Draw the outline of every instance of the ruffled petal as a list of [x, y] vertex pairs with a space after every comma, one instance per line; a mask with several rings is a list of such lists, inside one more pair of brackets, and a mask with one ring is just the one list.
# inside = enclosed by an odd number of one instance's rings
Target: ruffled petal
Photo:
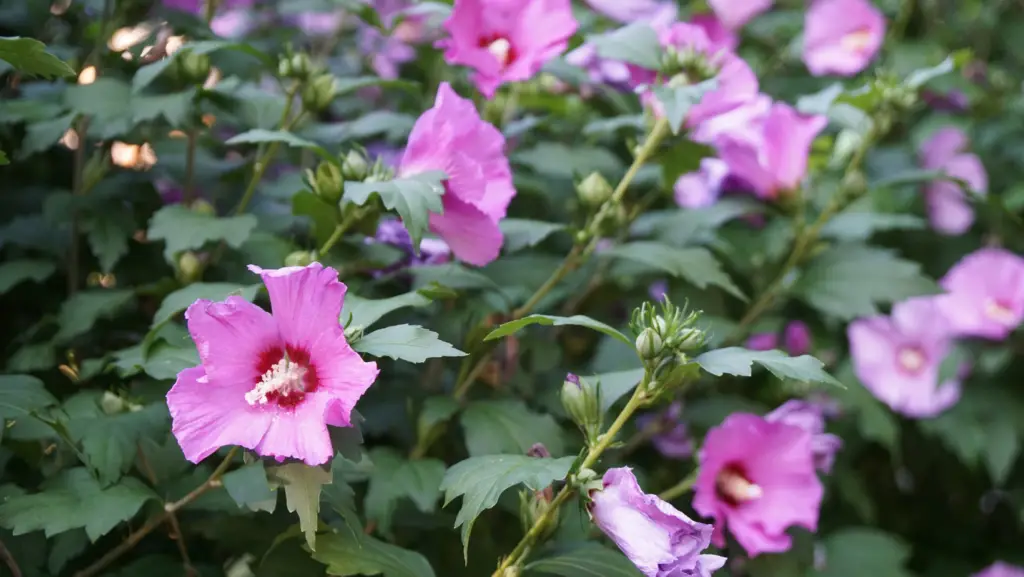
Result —
[[450, 245], [454, 255], [460, 260], [478, 266], [486, 265], [498, 257], [504, 240], [503, 236], [497, 224], [484, 212], [454, 195], [446, 194], [443, 198], [444, 214], [430, 214], [430, 228]]
[[337, 332], [330, 338], [322, 338], [310, 352], [310, 363], [316, 367], [318, 383], [316, 394], [328, 397], [324, 414], [320, 417], [328, 424], [336, 426], [350, 426], [351, 413], [358, 400], [373, 383], [379, 373], [376, 363], [364, 361], [348, 344], [339, 325]]
[[290, 411], [281, 410], [275, 411], [274, 417], [261, 441], [254, 449], [259, 455], [274, 457], [279, 459], [290, 458], [299, 459], [311, 466], [323, 464], [333, 457], [334, 451], [325, 421], [325, 416], [332, 401], [331, 396], [318, 392], [307, 396], [305, 400]]
[[308, 351], [314, 350], [322, 339], [331, 340], [341, 329], [338, 321], [347, 287], [338, 280], [337, 270], [315, 262], [305, 267], [286, 267], [278, 269], [263, 269], [254, 265], [248, 266], [251, 271], [261, 275], [269, 293], [273, 314], [284, 344]]
[[188, 329], [196, 346], [206, 374], [216, 383], [243, 382], [252, 385], [260, 378], [258, 366], [260, 355], [269, 350], [280, 348], [280, 339], [276, 320], [266, 311], [238, 296], [229, 296], [224, 302], [217, 302], [201, 299], [193, 303], [185, 313]]

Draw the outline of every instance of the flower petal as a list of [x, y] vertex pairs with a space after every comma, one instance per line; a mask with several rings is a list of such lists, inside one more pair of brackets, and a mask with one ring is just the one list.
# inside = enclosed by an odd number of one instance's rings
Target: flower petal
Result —
[[284, 344], [312, 352], [321, 339], [331, 339], [340, 329], [339, 319], [346, 288], [338, 279], [337, 270], [315, 262], [305, 267], [287, 267], [276, 269], [263, 269], [254, 265], [249, 265], [249, 270], [261, 275], [269, 293], [273, 315]]
[[498, 257], [504, 240], [503, 236], [497, 224], [485, 212], [453, 195], [446, 194], [443, 198], [444, 214], [430, 214], [430, 229], [447, 242], [455, 256], [462, 261], [478, 266], [486, 265]]
[[217, 302], [201, 299], [193, 303], [185, 313], [188, 329], [196, 345], [205, 372], [213, 382], [244, 382], [251, 385], [259, 379], [258, 361], [261, 353], [281, 346], [276, 320], [266, 311], [238, 296], [229, 296], [224, 302]]

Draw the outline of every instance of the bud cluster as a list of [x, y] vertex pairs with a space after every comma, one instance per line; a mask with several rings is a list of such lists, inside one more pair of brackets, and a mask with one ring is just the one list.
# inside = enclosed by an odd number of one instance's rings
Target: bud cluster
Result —
[[303, 108], [314, 113], [326, 109], [338, 94], [338, 83], [333, 74], [324, 70], [313, 62], [307, 54], [288, 49], [278, 62], [278, 75], [282, 78], [292, 79], [299, 84]]
[[701, 315], [700, 311], [688, 311], [686, 307], [676, 307], [666, 295], [659, 309], [648, 301], [634, 311], [629, 325], [636, 338], [635, 343], [637, 353], [645, 365], [650, 376], [649, 383], [653, 393], [665, 392], [699, 374], [699, 369], [690, 360], [687, 354], [705, 345], [705, 332], [694, 325]]
[[719, 66], [705, 54], [687, 47], [681, 48], [670, 46], [665, 49], [661, 59], [661, 69], [662, 77], [669, 79], [668, 85], [679, 87], [702, 82], [717, 76]]

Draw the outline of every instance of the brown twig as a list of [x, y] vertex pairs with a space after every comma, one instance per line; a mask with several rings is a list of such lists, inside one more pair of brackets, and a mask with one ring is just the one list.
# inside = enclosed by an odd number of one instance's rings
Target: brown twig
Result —
[[[169, 511], [167, 517], [167, 521], [170, 527], [171, 538], [175, 541], [178, 548], [184, 564], [186, 572], [190, 577], [195, 576], [195, 570], [191, 563], [190, 556], [187, 549], [187, 546], [176, 515], [174, 512]], [[158, 484], [157, 478], [140, 444], [137, 449], [138, 458], [143, 471], [154, 487]]]
[[12, 577], [22, 577], [22, 573], [16, 561], [13, 556], [2, 541], [0, 541], [0, 557], [11, 571]]

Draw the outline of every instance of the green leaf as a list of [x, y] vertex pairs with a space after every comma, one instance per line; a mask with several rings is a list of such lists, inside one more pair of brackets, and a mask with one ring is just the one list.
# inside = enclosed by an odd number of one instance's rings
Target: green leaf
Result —
[[222, 479], [224, 488], [239, 507], [247, 507], [254, 510], [267, 510], [265, 504], [269, 501], [271, 513], [278, 498], [276, 492], [268, 486], [267, 474], [262, 461], [257, 461], [225, 474]]
[[658, 42], [658, 36], [656, 32], [649, 24], [637, 22], [620, 28], [605, 34], [591, 36], [587, 39], [596, 49], [599, 56], [603, 58], [625, 62], [652, 70], [659, 70], [661, 63], [662, 49]]
[[684, 279], [699, 288], [703, 289], [710, 285], [718, 286], [739, 299], [746, 300], [745, 296], [722, 269], [719, 263], [709, 251], [703, 248], [688, 248], [682, 249], [655, 242], [643, 241], [636, 241], [613, 247], [604, 254], [610, 257], [622, 258], [647, 265]]
[[620, 399], [635, 388], [644, 377], [644, 368], [632, 369], [600, 374], [587, 378], [593, 382], [600, 382], [601, 403], [603, 411], [608, 411]]
[[83, 231], [87, 232], [87, 238], [93, 253], [99, 262], [103, 272], [109, 273], [121, 258], [128, 253], [129, 248], [128, 241], [136, 230], [134, 219], [130, 211], [126, 209], [122, 211], [114, 209], [96, 212], [82, 222]]
[[364, 182], [346, 181], [344, 187], [344, 199], [363, 207], [376, 193], [388, 210], [395, 210], [401, 218], [410, 235], [413, 245], [417, 251], [423, 235], [429, 225], [429, 213], [443, 214], [442, 197], [444, 193], [444, 186], [441, 182], [448, 177], [441, 171], [429, 171], [415, 176], [383, 182]]
[[350, 294], [346, 295], [345, 300], [341, 314], [340, 321], [348, 326], [360, 326], [366, 329], [389, 313], [399, 309], [411, 307], [420, 308], [429, 305], [432, 300], [415, 291], [388, 298], [376, 300], [363, 298]]
[[459, 409], [459, 405], [451, 396], [443, 395], [430, 397], [425, 400], [417, 422], [417, 430], [421, 432], [429, 430], [435, 424], [450, 419]]
[[156, 380], [174, 380], [183, 369], [199, 366], [200, 361], [196, 347], [189, 341], [188, 346], [179, 346], [161, 341], [152, 346], [141, 365], [137, 365], [148, 375]]
[[276, 142], [295, 148], [308, 149], [316, 153], [326, 160], [337, 162], [337, 158], [315, 142], [302, 138], [290, 132], [282, 130], [270, 130], [258, 128], [237, 135], [225, 141], [225, 145], [231, 146], [239, 144], [259, 144]]
[[88, 465], [95, 473], [101, 484], [105, 486], [115, 482], [131, 468], [136, 456], [140, 439], [145, 437], [154, 438], [164, 433], [169, 419], [166, 405], [162, 403], [156, 403], [146, 406], [140, 410], [108, 415], [99, 410], [99, 406], [94, 406], [96, 412], [72, 418], [67, 424], [69, 435], [76, 442], [80, 443]]
[[376, 76], [361, 76], [359, 77], [338, 78], [336, 85], [336, 95], [340, 96], [354, 92], [361, 89], [375, 86], [385, 88], [397, 88], [414, 95], [419, 94], [420, 86], [417, 82], [401, 79], [389, 79]]
[[0, 524], [12, 530], [15, 535], [41, 530], [49, 537], [77, 528], [84, 528], [90, 540], [95, 541], [122, 522], [131, 519], [147, 500], [157, 498], [153, 492], [133, 477], [124, 478], [119, 484], [103, 489], [84, 466], [63, 471], [55, 477], [44, 482], [42, 492], [10, 498], [0, 506]]
[[297, 512], [301, 529], [310, 548], [315, 551], [316, 545], [316, 532], [318, 525], [318, 517], [320, 506], [320, 497], [323, 486], [332, 483], [332, 471], [325, 471], [319, 467], [311, 466], [300, 462], [286, 464], [272, 469], [272, 474], [283, 481], [287, 507], [290, 512]]
[[221, 218], [196, 212], [180, 205], [167, 205], [156, 212], [152, 217], [147, 235], [150, 240], [164, 240], [166, 244], [164, 254], [168, 262], [173, 262], [176, 254], [186, 250], [202, 248], [207, 242], [222, 241], [236, 250], [243, 245], [257, 225], [257, 218], [250, 214]]
[[752, 375], [752, 365], [755, 363], [765, 368], [780, 379], [793, 379], [801, 382], [830, 384], [842, 387], [840, 382], [823, 370], [824, 363], [808, 355], [791, 357], [778, 350], [754, 351], [738, 347], [729, 347], [705, 352], [694, 359], [706, 372], [716, 376], [727, 374], [748, 377]]
[[585, 543], [558, 548], [539, 559], [528, 564], [525, 568], [525, 575], [554, 575], [565, 577], [643, 577], [641, 573], [632, 562], [621, 553], [594, 543]]
[[0, 150], [0, 166], [7, 165], [11, 164], [8, 157], [4, 151]]
[[16, 156], [21, 160], [34, 154], [48, 149], [59, 141], [70, 128], [76, 116], [73, 112], [53, 119], [30, 123], [26, 129], [26, 135]]
[[54, 338], [56, 342], [63, 343], [88, 332], [99, 319], [113, 316], [133, 299], [134, 293], [130, 290], [106, 290], [100, 289], [80, 292], [71, 297], [62, 304], [58, 317], [60, 328]]
[[939, 293], [939, 289], [935, 282], [922, 274], [919, 264], [898, 258], [892, 251], [859, 244], [847, 244], [837, 246], [816, 257], [808, 266], [792, 288], [795, 295], [824, 313], [842, 320], [851, 320], [858, 317], [878, 314], [877, 303], [893, 303], [915, 296]]
[[477, 401], [468, 405], [460, 418], [465, 435], [466, 443], [470, 456], [479, 456], [501, 454], [526, 454], [535, 443], [543, 443], [554, 456], [562, 456], [565, 452], [562, 429], [552, 415], [533, 413], [522, 400], [504, 399], [498, 400]]
[[718, 85], [717, 79], [713, 78], [696, 84], [675, 87], [670, 85], [656, 85], [651, 88], [654, 95], [663, 108], [665, 116], [674, 135], [679, 132], [691, 108], [700, 102], [704, 95], [716, 89]]
[[490, 332], [484, 339], [485, 341], [497, 339], [513, 334], [527, 326], [535, 324], [550, 326], [577, 326], [584, 327], [598, 331], [614, 338], [628, 345], [633, 346], [633, 341], [612, 327], [583, 315], [576, 315], [568, 317], [535, 314], [513, 321], [507, 322]]
[[130, 85], [113, 77], [101, 77], [91, 84], [69, 86], [64, 93], [64, 104], [76, 112], [90, 117], [90, 134], [102, 138], [109, 138], [128, 133], [133, 125], [131, 111], [132, 96]]
[[923, 230], [926, 226], [925, 220], [915, 215], [892, 213], [878, 213], [863, 211], [846, 211], [836, 216], [822, 228], [821, 233], [822, 238], [832, 238], [842, 241], [868, 240], [875, 232], [895, 230]]
[[15, 286], [25, 281], [41, 282], [53, 274], [56, 268], [53, 262], [35, 259], [22, 259], [18, 260], [11, 260], [0, 264], [0, 296]]
[[378, 357], [386, 356], [396, 360], [402, 360], [413, 363], [421, 363], [431, 358], [446, 357], [461, 357], [467, 354], [438, 339], [438, 334], [419, 326], [403, 324], [383, 328], [367, 334], [351, 345], [356, 351]]
[[430, 285], [434, 284], [453, 289], [487, 289], [501, 292], [495, 282], [485, 275], [458, 263], [451, 262], [439, 265], [429, 265], [410, 267], [409, 271], [413, 274], [417, 291], [428, 290]]
[[419, 553], [389, 544], [357, 531], [340, 531], [317, 536], [316, 547], [312, 555], [314, 560], [327, 565], [327, 574], [344, 577], [363, 575], [381, 575], [385, 577], [434, 577], [435, 573], [426, 559]]
[[[703, 159], [716, 156], [715, 150], [708, 145], [695, 142], [685, 137], [677, 137], [668, 148], [658, 154], [658, 160], [661, 165], [663, 179], [667, 188], [672, 188], [681, 175], [699, 171]], [[731, 199], [727, 197], [721, 199], [713, 205], [699, 209], [679, 210], [673, 210], [672, 214], [678, 214], [681, 218], [695, 211], [706, 211], [711, 210], [723, 202], [733, 202], [737, 199]], [[749, 205], [760, 206], [756, 202], [750, 201]]]
[[60, 77], [70, 77], [75, 75], [74, 71], [69, 65], [50, 53], [46, 52], [46, 46], [41, 42], [32, 38], [10, 37], [0, 37], [0, 59], [9, 63], [18, 71], [25, 74], [47, 78]]
[[215, 40], [186, 43], [171, 55], [165, 58], [139, 68], [132, 80], [132, 90], [138, 92], [147, 87], [177, 59], [183, 55], [190, 53], [199, 55], [208, 54], [221, 50], [233, 50], [240, 51], [260, 59], [266, 65], [272, 65], [274, 61], [271, 57], [257, 50], [245, 42]]
[[136, 124], [147, 121], [152, 121], [162, 116], [171, 127], [180, 127], [184, 125], [195, 104], [196, 89], [192, 88], [184, 91], [170, 94], [149, 95], [133, 94], [131, 100], [131, 108], [132, 122]]
[[86, 550], [89, 544], [89, 540], [88, 536], [84, 530], [79, 529], [59, 534], [54, 538], [52, 547], [48, 558], [47, 567], [51, 574], [55, 575], [59, 574], [68, 561], [72, 560]]
[[896, 536], [871, 528], [848, 527], [829, 534], [823, 541], [825, 551], [823, 568], [810, 572], [817, 577], [848, 577], [852, 575], [870, 575], [874, 577], [911, 577], [915, 575], [904, 568], [912, 551], [907, 544]]
[[409, 498], [422, 513], [433, 513], [436, 509], [437, 501], [440, 496], [440, 486], [445, 470], [445, 463], [436, 459], [423, 459], [409, 460], [390, 447], [376, 447], [370, 451], [370, 458], [374, 467], [371, 473], [365, 501], [368, 521], [376, 522], [382, 534], [390, 536], [392, 517], [399, 500]]
[[937, 65], [929, 68], [919, 69], [914, 71], [905, 78], [904, 84], [911, 88], [919, 88], [931, 80], [954, 71], [956, 67], [954, 57], [950, 55]]
[[874, 441], [884, 446], [892, 453], [897, 454], [900, 449], [899, 436], [900, 431], [898, 421], [889, 408], [878, 400], [855, 376], [850, 362], [846, 361], [840, 364], [835, 370], [836, 377], [844, 384], [844, 388], [830, 391], [842, 404], [845, 410], [852, 412], [856, 419], [857, 430], [867, 440]]
[[250, 302], [254, 299], [262, 285], [258, 284], [250, 285], [244, 285], [232, 283], [193, 283], [171, 293], [164, 298], [153, 319], [152, 326], [156, 327], [168, 321], [199, 299], [206, 299], [212, 301], [221, 301], [232, 295], [237, 295]]
[[35, 411], [56, 405], [57, 401], [45, 388], [42, 381], [29, 375], [0, 375], [0, 423], [5, 419], [11, 419], [29, 415]]
[[541, 490], [555, 481], [564, 479], [575, 461], [575, 455], [557, 459], [528, 457], [524, 455], [491, 455], [468, 458], [449, 467], [440, 486], [445, 493], [445, 507], [457, 497], [463, 497], [462, 506], [456, 518], [455, 528], [462, 527], [461, 536], [464, 548], [464, 557], [468, 556], [469, 537], [476, 518], [485, 510], [494, 506], [503, 492], [510, 487], [522, 484], [533, 490]]
[[505, 238], [504, 247], [505, 253], [512, 253], [525, 248], [535, 246], [552, 234], [566, 228], [565, 224], [510, 218], [505, 218], [498, 224]]
[[296, 216], [306, 216], [312, 220], [313, 232], [319, 246], [324, 244], [333, 233], [338, 223], [339, 212], [337, 206], [325, 202], [320, 196], [308, 191], [302, 191], [292, 195], [292, 214]]

